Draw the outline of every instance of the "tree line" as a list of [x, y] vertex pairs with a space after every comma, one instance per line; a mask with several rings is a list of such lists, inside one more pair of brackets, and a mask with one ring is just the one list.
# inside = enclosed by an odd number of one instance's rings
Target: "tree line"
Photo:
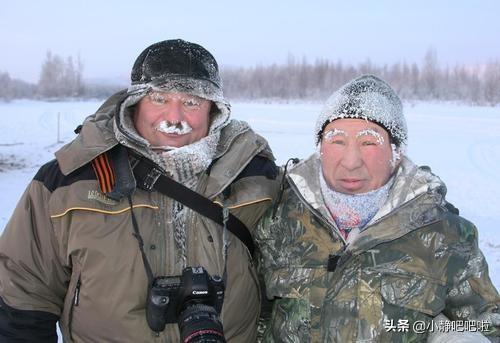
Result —
[[[230, 99], [253, 100], [304, 100], [323, 101], [334, 91], [351, 79], [362, 74], [372, 73], [388, 81], [404, 100], [444, 100], [465, 102], [480, 105], [500, 105], [500, 60], [491, 61], [479, 66], [460, 65], [441, 67], [438, 62], [437, 53], [431, 48], [426, 54], [421, 64], [404, 62], [391, 64], [377, 65], [368, 60], [357, 65], [348, 64], [341, 61], [334, 62], [326, 59], [318, 59], [311, 63], [304, 58], [299, 61], [291, 55], [285, 64], [259, 65], [254, 67], [222, 68], [221, 72], [226, 96]], [[38, 84], [32, 84], [16, 79], [12, 79], [7, 72], [0, 72], [0, 100], [10, 100], [18, 98], [55, 99], [78, 98], [103, 98], [112, 94], [127, 85], [93, 85], [85, 83], [83, 77], [83, 63], [79, 57], [75, 59], [71, 57], [63, 58], [48, 51], [45, 60], [42, 64]]]
[[84, 65], [79, 56], [76, 59], [71, 56], [64, 58], [58, 55], [48, 51], [44, 60], [41, 66], [39, 80], [35, 85], [15, 78], [11, 78], [8, 72], [0, 72], [0, 100], [8, 101], [21, 98], [53, 100], [60, 100], [72, 98], [103, 98], [112, 94], [123, 87], [123, 85], [112, 85], [90, 84], [85, 82], [83, 78], [83, 73]]
[[426, 54], [421, 64], [396, 63], [391, 65], [375, 65], [369, 60], [356, 66], [324, 59], [317, 59], [314, 63], [310, 63], [304, 58], [299, 62], [291, 55], [286, 64], [276, 64], [246, 68], [223, 69], [223, 78], [225, 91], [229, 98], [236, 99], [289, 100], [295, 99], [323, 101], [334, 91], [353, 78], [368, 73], [377, 75], [388, 82], [404, 100], [436, 100], [457, 101], [480, 105], [495, 105], [500, 104], [500, 60], [492, 61], [480, 66], [468, 66], [462, 65], [439, 67], [436, 50], [430, 49]]

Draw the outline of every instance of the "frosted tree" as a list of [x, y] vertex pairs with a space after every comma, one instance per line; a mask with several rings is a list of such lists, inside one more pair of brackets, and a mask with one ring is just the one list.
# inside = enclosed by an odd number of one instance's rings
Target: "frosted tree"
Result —
[[0, 72], [0, 99], [4, 100], [5, 101], [11, 100], [13, 98], [11, 90], [11, 80], [10, 75], [6, 72]]
[[40, 76], [38, 84], [38, 94], [42, 97], [54, 98], [55, 97], [60, 97], [63, 90], [64, 89], [62, 83], [64, 72], [64, 62], [61, 57], [57, 55], [53, 55], [49, 50], [46, 55], [46, 58], [42, 65]]
[[63, 96], [76, 96], [76, 73], [72, 57], [68, 56], [64, 68], [63, 75], [61, 81], [63, 87]]
[[421, 74], [422, 91], [422, 95], [426, 98], [438, 98], [439, 96], [438, 88], [439, 66], [438, 68], [437, 53], [434, 48], [430, 48], [427, 52], [424, 58], [424, 63]]
[[76, 95], [79, 96], [83, 95], [85, 91], [85, 88], [83, 80], [83, 73], [84, 65], [82, 60], [81, 59], [80, 55], [78, 55], [76, 64], [75, 87]]
[[485, 68], [484, 75], [484, 99], [488, 104], [493, 105], [500, 103], [500, 61], [495, 61], [497, 62], [488, 63]]
[[83, 65], [79, 58], [78, 59], [76, 67], [71, 56], [64, 61], [61, 57], [48, 51], [45, 60], [42, 65], [38, 86], [38, 95], [42, 97], [51, 98], [72, 97], [82, 95], [83, 91], [82, 74]]
[[0, 100], [5, 101], [9, 101], [14, 99], [23, 98], [32, 98], [34, 94], [34, 85], [30, 84], [26, 82], [15, 78], [11, 78], [8, 72], [0, 72]]

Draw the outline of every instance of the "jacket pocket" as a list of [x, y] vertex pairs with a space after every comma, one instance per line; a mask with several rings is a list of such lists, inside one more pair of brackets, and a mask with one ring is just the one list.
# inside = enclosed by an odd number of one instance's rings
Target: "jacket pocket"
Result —
[[441, 281], [416, 274], [383, 274], [381, 281], [381, 295], [385, 303], [398, 307], [400, 313], [405, 313], [405, 309], [419, 312], [432, 317], [436, 316], [445, 308], [446, 288], [445, 284]]
[[276, 297], [281, 298], [301, 298], [307, 293], [311, 280], [312, 268], [301, 268], [291, 267], [289, 268], [282, 268], [268, 271], [264, 274], [267, 296], [270, 298]]
[[311, 341], [311, 320], [310, 305], [306, 299], [294, 299], [284, 298], [275, 300], [271, 320], [264, 334], [264, 342], [302, 342], [306, 343]]
[[65, 337], [70, 339], [70, 341], [73, 341], [72, 330], [73, 314], [74, 316], [75, 307], [79, 306], [80, 301], [81, 279], [81, 268], [79, 264], [74, 264], [72, 274], [66, 295], [64, 303], [64, 307], [63, 312], [61, 319], [62, 328], [61, 329]]

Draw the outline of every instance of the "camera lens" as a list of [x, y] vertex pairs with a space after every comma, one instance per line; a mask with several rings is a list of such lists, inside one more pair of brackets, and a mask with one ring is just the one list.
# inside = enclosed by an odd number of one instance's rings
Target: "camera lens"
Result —
[[179, 317], [179, 326], [181, 342], [186, 343], [208, 342], [213, 343], [225, 343], [226, 341], [224, 337], [222, 324], [220, 321], [216, 311], [213, 307], [202, 304], [194, 304], [189, 306], [183, 311], [181, 313]]

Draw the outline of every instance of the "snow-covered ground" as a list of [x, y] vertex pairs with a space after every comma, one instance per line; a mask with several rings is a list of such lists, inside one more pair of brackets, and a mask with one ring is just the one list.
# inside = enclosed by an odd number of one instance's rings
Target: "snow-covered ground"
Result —
[[[458, 207], [462, 215], [476, 224], [479, 228], [480, 246], [486, 256], [494, 284], [500, 290], [500, 234], [496, 232], [500, 217], [500, 107], [472, 107], [461, 105], [437, 103], [406, 103], [405, 109], [410, 135], [407, 154], [417, 163], [431, 166], [434, 172], [442, 178], [448, 187], [448, 200]], [[53, 157], [56, 150], [75, 136], [72, 130], [99, 107], [101, 101], [75, 102], [42, 102], [25, 100], [0, 104], [0, 233], [7, 222], [22, 192], [39, 167]], [[306, 157], [314, 151], [313, 130], [321, 105], [299, 103], [289, 104], [233, 103], [233, 117], [247, 121], [261, 134], [268, 139], [280, 165], [290, 157]], [[58, 143], [58, 120], [60, 131]]]

